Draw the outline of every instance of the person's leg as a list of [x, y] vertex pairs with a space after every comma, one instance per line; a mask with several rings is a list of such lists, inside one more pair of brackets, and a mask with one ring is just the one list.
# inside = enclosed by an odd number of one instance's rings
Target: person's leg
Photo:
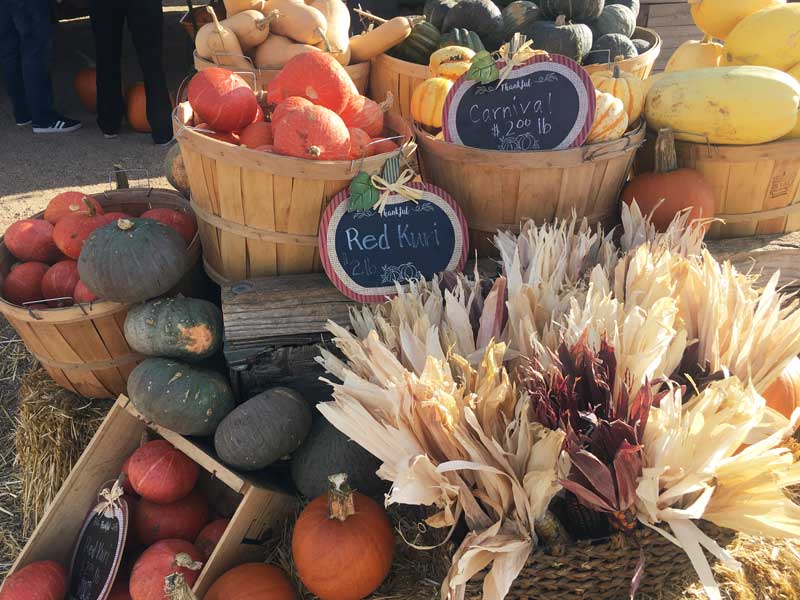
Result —
[[16, 123], [20, 125], [29, 124], [31, 120], [31, 114], [28, 107], [23, 75], [20, 48], [20, 38], [12, 17], [12, 8], [10, 3], [0, 0], [0, 60], [5, 87], [12, 103]]
[[95, 45], [97, 93], [97, 123], [105, 135], [116, 135], [119, 131], [124, 113], [124, 104], [122, 94], [122, 74], [121, 70], [123, 27], [127, 0], [90, 0], [90, 16]]
[[172, 139], [171, 106], [163, 64], [163, 17], [161, 0], [137, 0], [129, 2], [127, 20], [143, 75], [146, 93], [147, 115], [152, 131], [152, 136], [155, 143], [165, 143]]

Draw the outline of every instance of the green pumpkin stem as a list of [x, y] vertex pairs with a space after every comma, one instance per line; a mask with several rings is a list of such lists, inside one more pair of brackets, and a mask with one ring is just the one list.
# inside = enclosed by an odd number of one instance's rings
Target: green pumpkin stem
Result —
[[343, 522], [351, 516], [355, 514], [353, 492], [347, 483], [347, 475], [343, 473], [328, 476], [328, 479], [331, 483], [328, 496], [328, 502], [329, 518], [338, 520]]
[[674, 132], [669, 129], [665, 128], [659, 130], [655, 148], [655, 173], [668, 173], [678, 169]]

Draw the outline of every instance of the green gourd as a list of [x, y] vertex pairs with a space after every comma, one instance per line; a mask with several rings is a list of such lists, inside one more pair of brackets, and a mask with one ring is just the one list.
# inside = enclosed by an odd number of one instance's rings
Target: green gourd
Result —
[[431, 54], [438, 49], [441, 36], [440, 31], [431, 23], [421, 20], [413, 26], [411, 33], [402, 43], [394, 47], [390, 52], [391, 55], [399, 59], [419, 64], [423, 64], [427, 65]]
[[593, 46], [591, 51], [586, 57], [584, 64], [593, 64], [614, 63], [621, 57], [625, 59], [636, 57], [638, 53], [632, 41], [626, 37], [620, 34], [608, 34], [599, 38]]
[[563, 14], [555, 22], [547, 21], [536, 21], [528, 25], [523, 32], [529, 40], [533, 40], [533, 47], [554, 54], [560, 54], [568, 57], [580, 63], [585, 55], [591, 50], [593, 38], [591, 30], [586, 24], [567, 24]]
[[503, 42], [503, 18], [500, 9], [489, 0], [461, 0], [447, 13], [442, 26], [442, 32], [446, 34], [454, 29], [463, 28], [477, 33], [485, 47], [491, 51], [497, 50]]
[[649, 50], [652, 46], [651, 42], [643, 39], [637, 38], [632, 38], [631, 41], [636, 49], [638, 54], [640, 55]]
[[621, 5], [629, 8], [636, 18], [639, 16], [640, 10], [640, 0], [606, 0], [606, 6], [611, 5]]
[[604, 8], [600, 16], [590, 24], [595, 40], [605, 35], [610, 34], [620, 34], [630, 38], [634, 33], [636, 26], [636, 18], [630, 9], [622, 5], [609, 5]]
[[476, 53], [486, 49], [477, 33], [464, 29], [459, 28], [453, 30], [442, 36], [439, 45], [440, 48], [451, 46], [458, 46], [468, 48], [472, 50]]

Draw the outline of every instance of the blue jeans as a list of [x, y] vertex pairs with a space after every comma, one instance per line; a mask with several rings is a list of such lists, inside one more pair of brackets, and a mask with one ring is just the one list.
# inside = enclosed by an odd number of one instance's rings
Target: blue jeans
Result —
[[49, 0], [0, 0], [0, 61], [6, 88], [11, 99], [16, 120], [19, 124], [33, 119], [34, 125], [46, 126], [58, 117], [53, 108], [53, 93], [49, 70], [49, 63], [52, 44], [52, 25]]

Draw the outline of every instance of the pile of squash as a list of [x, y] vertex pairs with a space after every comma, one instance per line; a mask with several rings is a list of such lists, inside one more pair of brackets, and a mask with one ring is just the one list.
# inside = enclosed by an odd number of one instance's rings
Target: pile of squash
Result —
[[691, 10], [694, 20], [706, 37], [701, 41], [687, 41], [678, 48], [668, 62], [665, 74], [654, 77], [646, 105], [646, 117], [652, 129], [671, 128], [677, 139], [699, 143], [742, 145], [762, 144], [782, 139], [800, 139], [800, 120], [797, 113], [800, 100], [800, 45], [796, 40], [800, 26], [800, 4], [792, 4], [782, 0], [693, 0]]
[[165, 208], [154, 208], [146, 211], [137, 218], [122, 212], [106, 212], [97, 200], [78, 191], [66, 191], [52, 198], [41, 218], [26, 218], [13, 223], [7, 230], [3, 239], [6, 248], [19, 262], [13, 265], [2, 283], [2, 297], [10, 303], [37, 309], [61, 308], [104, 299], [127, 303], [137, 302], [164, 294], [184, 276], [189, 266], [187, 247], [197, 231], [196, 221], [191, 214]]

